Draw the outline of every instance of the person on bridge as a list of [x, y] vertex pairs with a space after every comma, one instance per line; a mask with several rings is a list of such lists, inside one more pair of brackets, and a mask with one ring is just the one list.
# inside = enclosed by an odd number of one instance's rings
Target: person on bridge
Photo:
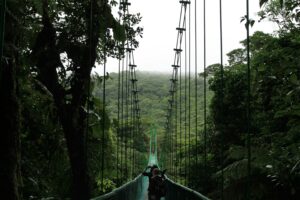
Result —
[[[148, 177], [149, 178], [149, 182], [152, 176], [153, 176], [152, 171], [153, 173], [153, 169], [158, 168], [158, 166], [154, 164], [153, 166], [147, 166], [143, 173], [143, 175]], [[147, 173], [148, 169], [150, 169], [149, 173], [148, 171]]]
[[[160, 200], [161, 198], [162, 197], [166, 195], [166, 186], [164, 172], [165, 174], [166, 170], [160, 171], [157, 165], [153, 165], [152, 167], [150, 166], [147, 167], [143, 173], [144, 176], [148, 176], [149, 180], [148, 195], [148, 200]], [[150, 167], [150, 172], [147, 172], [147, 171]]]

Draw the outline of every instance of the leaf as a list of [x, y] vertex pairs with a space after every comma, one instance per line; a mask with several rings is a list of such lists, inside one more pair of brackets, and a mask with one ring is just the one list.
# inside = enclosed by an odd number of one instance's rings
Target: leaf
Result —
[[114, 36], [115, 39], [121, 42], [124, 42], [126, 40], [125, 27], [117, 22], [115, 20], [115, 22], [112, 28], [113, 28], [113, 32]]
[[231, 146], [229, 150], [228, 151], [228, 157], [232, 159], [242, 159], [244, 157], [246, 150], [244, 147], [240, 146]]
[[43, 1], [38, 0], [34, 0], [33, 3], [35, 8], [38, 13], [42, 15], [43, 11]]
[[[236, 161], [231, 164], [230, 164], [223, 169], [224, 174], [226, 178], [234, 179], [235, 180], [243, 178], [247, 176], [247, 159], [244, 159]], [[216, 174], [216, 176], [221, 176], [221, 171], [218, 171]]]
[[260, 0], [259, 3], [260, 7], [261, 7], [270, 0]]
[[300, 117], [300, 105], [297, 105], [293, 106], [284, 110], [277, 111], [275, 114], [274, 118], [276, 119], [286, 117], [292, 117], [290, 116]]
[[297, 76], [296, 74], [292, 74], [290, 78], [289, 79], [290, 82], [295, 85], [298, 85], [298, 81]]
[[284, 1], [285, 0], [280, 0], [281, 9], [282, 7], [283, 9]]

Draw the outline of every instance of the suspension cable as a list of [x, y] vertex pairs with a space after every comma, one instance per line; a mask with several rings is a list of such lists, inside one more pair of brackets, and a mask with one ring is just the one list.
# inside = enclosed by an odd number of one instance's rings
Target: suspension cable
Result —
[[[102, 110], [102, 139], [101, 137], [102, 143], [102, 159], [101, 164], [102, 162], [101, 171], [101, 186], [103, 192], [104, 190], [104, 167], [105, 163], [104, 161], [105, 141], [105, 123], [106, 123], [105, 119], [106, 107], [105, 109], [106, 97], [106, 61], [106, 50], [105, 48], [104, 57], [103, 74], [103, 94], [102, 99], [103, 97]], [[107, 46], [103, 47], [106, 48], [106, 47]], [[106, 35], [105, 36], [106, 38]]]
[[184, 81], [184, 110], [185, 108], [184, 115], [184, 138], [185, 156], [185, 175], [185, 184], [187, 184], [187, 156], [188, 158], [187, 151], [187, 64], [187, 35], [185, 31], [185, 64]]
[[[0, 52], [0, 76], [1, 74], [3, 69], [2, 64], [3, 66], [3, 52], [4, 42], [5, 28], [5, 24], [6, 8], [6, 0], [2, 0], [1, 7], [1, 13], [0, 20], [1, 18], [0, 25], [0, 31], [1, 29], [0, 36], [0, 49], [1, 47]], [[0, 77], [1, 79], [1, 75]]]
[[204, 169], [206, 172], [207, 168], [207, 107], [206, 109], [207, 105], [207, 79], [206, 64], [207, 66], [206, 59], [206, 0], [203, 0], [203, 62], [204, 80], [204, 119]]
[[[175, 130], [174, 143], [174, 147], [175, 161], [174, 168], [175, 166], [174, 175], [174, 180], [177, 181], [177, 168], [178, 162], [177, 164], [178, 159], [176, 158], [178, 158], [177, 151], [177, 136], [178, 128], [177, 124], [178, 116], [177, 110], [178, 112], [177, 105], [177, 95], [178, 97], [177, 90], [177, 83], [176, 81], [175, 92], [174, 104], [175, 116]], [[176, 70], [178, 70], [177, 68]], [[177, 71], [176, 73], [178, 73]]]
[[[125, 145], [124, 128], [124, 66], [125, 68], [124, 56], [122, 59], [122, 63], [121, 80], [121, 128], [122, 126], [121, 135], [121, 175], [123, 181], [124, 169], [124, 156], [123, 156], [125, 153]], [[123, 45], [123, 51], [124, 49], [124, 43]], [[121, 182], [122, 184], [122, 181]]]
[[[87, 97], [86, 102], [87, 100], [86, 109], [86, 115], [85, 134], [83, 137], [83, 146], [84, 144], [83, 151], [83, 162], [87, 171], [87, 173], [89, 172], [89, 168], [87, 163], [88, 161], [88, 147], [89, 127], [90, 101], [91, 91], [90, 93], [91, 81], [91, 75], [89, 74], [87, 86]], [[1, 36], [0, 41], [1, 39], [1, 48], [0, 73], [0, 80], [1, 78], [2, 65], [3, 61], [2, 59], [3, 57], [3, 53], [4, 37], [5, 31], [4, 33], [5, 26], [5, 22], [6, 4], [6, 0], [2, 1], [1, 10], [1, 20], [3, 20], [3, 22], [1, 21], [1, 30], [2, 28]], [[89, 19], [90, 21], [88, 27], [89, 25], [89, 42], [87, 42], [89, 46], [89, 65], [92, 69], [93, 62], [92, 64], [92, 46], [93, 42], [92, 38], [93, 24], [93, 5], [92, 0], [90, 2], [90, 8]]]
[[[221, 122], [225, 121], [224, 120], [224, 112], [223, 108], [224, 98], [224, 77], [223, 58], [223, 30], [222, 11], [222, 0], [219, 0], [219, 7], [220, 31], [220, 62], [221, 80], [221, 99], [220, 97], [221, 103]], [[222, 130], [218, 130], [221, 132], [221, 199], [223, 200], [224, 198], [224, 133], [222, 133]]]
[[190, 180], [191, 162], [191, 12], [190, 5], [192, 4], [189, 4], [189, 10], [188, 8], [189, 17], [188, 21], [189, 21], [188, 27], [189, 31], [188, 42], [188, 97], [189, 95], [188, 102], [188, 180]]
[[[85, 144], [84, 151], [84, 162], [87, 166], [88, 156], [88, 145], [89, 127], [89, 120], [90, 102], [90, 98], [91, 94], [90, 90], [91, 80], [91, 76], [89, 76], [87, 86], [87, 103], [86, 107], [87, 111], [86, 110], [87, 115], [86, 120], [86, 131], [84, 139], [84, 146]], [[89, 33], [89, 54], [89, 65], [92, 66], [92, 41], [93, 21], [93, 5], [92, 0], [90, 2], [90, 14]]]
[[249, 9], [249, 0], [246, 0], [246, 13], [247, 21], [246, 25], [247, 31], [247, 174], [248, 172], [247, 180], [247, 184], [246, 199], [250, 199], [251, 198], [250, 194], [251, 180], [251, 134], [250, 136], [251, 120], [250, 106], [251, 100], [251, 81], [250, 56], [250, 28]]
[[[126, 100], [125, 111], [126, 121], [125, 119], [126, 126], [126, 130], [125, 145], [125, 163], [128, 159], [131, 164], [131, 171], [130, 173], [132, 177], [135, 171], [136, 159], [134, 147], [135, 143], [135, 137], [139, 134], [141, 122], [140, 114], [139, 101], [138, 89], [137, 85], [136, 66], [134, 59], [134, 55], [133, 50], [134, 52], [133, 44], [130, 44], [130, 41], [127, 41], [126, 48], [126, 52], [125, 87], [125, 96]], [[128, 7], [132, 4], [126, 0], [122, 0], [123, 10], [124, 17], [129, 16], [129, 11]], [[128, 23], [126, 25], [130, 26], [130, 21], [124, 21], [124, 23]], [[127, 165], [125, 165], [125, 172], [128, 173]], [[129, 136], [130, 140], [127, 140]], [[129, 147], [129, 153], [127, 151]]]
[[[117, 148], [116, 146], [117, 150], [117, 165], [116, 167], [117, 179], [119, 182], [119, 152], [120, 154], [119, 150], [120, 140], [119, 136], [120, 132], [120, 96], [121, 90], [120, 92], [121, 83], [121, 79], [120, 81], [121, 77], [120, 73], [121, 71], [121, 63], [120, 59], [122, 58], [119, 58], [118, 65], [118, 114], [117, 118], [118, 122], [117, 127]], [[120, 47], [119, 49], [119, 57], [120, 55]]]
[[[121, 47], [119, 42], [118, 44], [118, 49], [119, 53], [118, 58], [118, 111], [117, 122], [118, 120], [117, 127], [117, 147], [116, 145], [117, 151], [116, 167], [117, 181], [117, 185], [119, 185], [119, 157], [120, 151], [119, 153], [120, 140], [119, 136], [120, 136], [120, 106], [121, 84], [121, 51]], [[121, 18], [119, 14], [119, 23], [121, 23]], [[119, 0], [119, 6], [121, 1]], [[119, 13], [120, 11], [120, 5], [119, 7]], [[122, 154], [121, 155], [122, 157]]]
[[[181, 67], [180, 68], [179, 85], [179, 128], [180, 136], [179, 134], [180, 139], [179, 148], [180, 154], [179, 152], [180, 158], [179, 156], [180, 162], [180, 167], [181, 165], [182, 157], [182, 144], [181, 146], [182, 138], [182, 67]], [[182, 171], [181, 172], [182, 167], [181, 166], [180, 168], [179, 174], [181, 175]], [[181, 61], [182, 62], [180, 58], [180, 67], [181, 65]]]
[[[198, 115], [198, 94], [198, 61], [197, 56], [198, 52], [197, 47], [198, 47], [197, 26], [197, 0], [195, 0], [195, 20], [195, 25], [194, 23], [195, 28], [194, 33], [195, 31], [195, 39], [194, 37], [195, 43], [195, 63], [195, 72], [194, 76], [195, 80], [195, 116], [195, 136], [196, 136], [195, 141], [196, 149], [195, 147], [196, 158], [195, 156], [196, 161], [195, 162], [197, 167], [198, 163]], [[198, 172], [198, 170], [196, 171]], [[196, 174], [198, 175], [198, 173]]]
[[[182, 128], [181, 124], [182, 118], [182, 81], [181, 58], [183, 37], [187, 38], [186, 37], [186, 19], [187, 5], [190, 4], [190, 1], [180, 1], [181, 7], [180, 11], [179, 24], [176, 29], [177, 31], [176, 48], [174, 49], [175, 53], [173, 68], [172, 78], [170, 79], [171, 83], [170, 90], [169, 89], [170, 98], [168, 102], [168, 108], [166, 118], [166, 136], [167, 142], [169, 147], [168, 154], [169, 152], [168, 162], [167, 162], [170, 168], [170, 173], [176, 178], [178, 170], [176, 165], [177, 164], [177, 146], [178, 148], [177, 142], [177, 138], [178, 126], [177, 122], [178, 118], [177, 114], [178, 110], [178, 103], [177, 99], [179, 99], [179, 135], [180, 140], [179, 145], [179, 149], [180, 153], [179, 157], [182, 157], [181, 149]], [[180, 68], [179, 83], [179, 90], [178, 87], [178, 68]], [[181, 174], [181, 169], [179, 169], [179, 174]], [[177, 94], [178, 90], [180, 93], [180, 95]], [[187, 128], [185, 125], [185, 131]], [[185, 154], [187, 151], [185, 148]], [[187, 81], [187, 78], [184, 80]], [[184, 146], [187, 148], [187, 145]], [[187, 159], [184, 160], [187, 161]], [[185, 169], [186, 172], [186, 166]]]
[[132, 59], [130, 55], [131, 60], [130, 58], [130, 78], [131, 83], [130, 88], [130, 102], [131, 108], [130, 106], [131, 111], [130, 109], [131, 115], [130, 113], [131, 117], [130, 123], [131, 139], [131, 150], [132, 150], [131, 154], [132, 158], [131, 163], [131, 174], [132, 178], [134, 176], [133, 172], [134, 164], [134, 147], [133, 138], [134, 140], [133, 135], [134, 135], [133, 130], [133, 102], [134, 104], [133, 99], [133, 92], [132, 94], [133, 88], [133, 67], [131, 65], [132, 64], [131, 61]]
[[[137, 106], [139, 102], [138, 100], [137, 89], [137, 81], [135, 69], [136, 67], [134, 57], [133, 51], [132, 53], [132, 66], [131, 64], [132, 70], [132, 86], [133, 104], [133, 146], [135, 146], [135, 139], [137, 135]], [[133, 148], [133, 173], [135, 172], [136, 158], [135, 151]]]
[[[183, 33], [185, 31], [186, 11], [186, 1], [180, 1], [181, 5], [180, 15], [179, 22], [179, 26], [175, 29], [179, 32], [177, 33], [176, 48], [173, 50], [175, 51], [174, 64], [172, 65], [173, 69], [172, 78], [170, 79], [171, 83], [171, 86], [169, 91], [170, 95], [171, 96], [169, 100], [168, 112], [167, 116], [166, 133], [170, 132], [169, 133], [169, 139], [168, 139], [170, 146], [170, 148], [169, 153], [170, 151], [169, 165], [171, 169], [171, 175], [172, 173], [173, 175], [176, 170], [173, 165], [173, 154], [175, 153], [173, 149], [176, 145], [176, 141], [177, 140], [173, 141], [173, 134], [176, 139], [176, 115], [174, 118], [173, 113], [176, 113], [176, 109], [174, 112], [175, 104], [176, 83], [178, 78], [178, 68], [180, 67], [179, 63], [180, 61], [180, 57], [182, 50], [181, 48]], [[175, 125], [174, 127], [172, 126], [174, 121], [175, 121]]]
[[128, 80], [128, 64], [129, 58], [128, 48], [126, 48], [126, 56], [125, 73], [125, 173], [128, 174], [128, 156], [128, 85], [129, 87]]

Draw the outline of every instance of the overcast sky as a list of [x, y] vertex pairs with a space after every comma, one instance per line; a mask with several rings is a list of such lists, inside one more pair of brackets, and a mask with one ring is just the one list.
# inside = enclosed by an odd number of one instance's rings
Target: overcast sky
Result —
[[[174, 59], [174, 53], [173, 49], [175, 48], [177, 33], [176, 28], [178, 25], [180, 6], [179, 0], [130, 0], [131, 4], [130, 9], [130, 13], [141, 13], [142, 17], [142, 21], [141, 25], [144, 29], [143, 38], [140, 39], [140, 46], [135, 52], [135, 61], [140, 71], [148, 71], [171, 72], [172, 68], [171, 66]], [[246, 0], [223, 0], [223, 24], [224, 54], [236, 48], [240, 47], [239, 41], [245, 39], [246, 31], [244, 23], [240, 23], [241, 17], [245, 15], [246, 11]], [[219, 24], [219, 0], [207, 0], [207, 65], [218, 63], [220, 59]], [[203, 0], [197, 0], [198, 42], [198, 70], [202, 72], [203, 64]], [[256, 22], [250, 33], [252, 33], [257, 30], [261, 30], [265, 32], [272, 33], [276, 28], [275, 24], [268, 22]], [[250, 0], [250, 18], [257, 20], [258, 18], [256, 13], [259, 11], [259, 0]], [[117, 61], [109, 59], [107, 66], [108, 72], [116, 72], [118, 68]], [[194, 13], [195, 0], [191, 0], [192, 17]], [[100, 73], [102, 67], [98, 66], [96, 70]], [[225, 64], [227, 60], [225, 56], [224, 60]]]

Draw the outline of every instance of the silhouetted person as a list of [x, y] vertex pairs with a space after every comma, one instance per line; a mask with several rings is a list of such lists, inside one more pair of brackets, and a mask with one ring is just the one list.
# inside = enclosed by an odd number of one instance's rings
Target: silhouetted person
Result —
[[[165, 174], [166, 170], [162, 171], [159, 170], [158, 166], [154, 165], [152, 167], [150, 166], [147, 167], [143, 173], [144, 176], [148, 176], [149, 180], [148, 195], [148, 200], [160, 200], [160, 198], [166, 195], [166, 186], [164, 172]], [[147, 172], [147, 171], [150, 167], [150, 172]]]
[[[159, 167], [156, 165], [152, 165], [154, 166], [147, 166], [144, 171], [143, 174], [143, 175], [148, 177], [149, 178], [149, 182], [152, 176], [153, 176], [152, 172], [154, 171], [152, 170]], [[150, 169], [150, 170], [148, 173], [147, 170]]]

